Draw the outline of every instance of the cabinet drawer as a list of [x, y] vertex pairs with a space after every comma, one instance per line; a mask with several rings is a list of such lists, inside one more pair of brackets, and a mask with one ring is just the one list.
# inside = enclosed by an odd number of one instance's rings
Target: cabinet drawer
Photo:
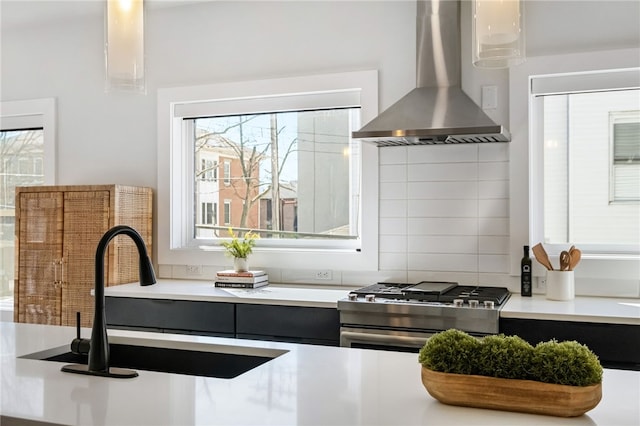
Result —
[[339, 340], [339, 315], [337, 309], [327, 308], [301, 307], [245, 304], [237, 304], [236, 309], [236, 333], [238, 337], [247, 336], [262, 336], [279, 340], [288, 340], [283, 338], [287, 338], [291, 341], [304, 341], [329, 344], [337, 344]]
[[499, 332], [509, 335], [517, 335], [534, 345], [539, 342], [554, 339], [560, 341], [575, 340], [589, 347], [599, 358], [603, 366], [611, 368], [618, 368], [640, 370], [640, 326], [634, 325], [561, 321], [525, 319], [501, 318]]
[[194, 332], [219, 333], [234, 335], [234, 305], [225, 303], [175, 300], [106, 297], [105, 306], [107, 325], [113, 326], [141, 327], [168, 330], [178, 330]]

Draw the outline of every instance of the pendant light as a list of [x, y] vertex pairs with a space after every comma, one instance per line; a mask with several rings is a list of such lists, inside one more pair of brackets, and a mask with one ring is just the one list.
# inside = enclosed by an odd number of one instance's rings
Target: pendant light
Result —
[[473, 65], [479, 68], [506, 68], [510, 66], [519, 64], [525, 61], [524, 5], [524, 1], [518, 0], [473, 0]]
[[106, 77], [106, 91], [130, 91], [146, 94], [144, 59], [144, 7], [143, 0], [107, 0], [105, 12], [105, 55]]

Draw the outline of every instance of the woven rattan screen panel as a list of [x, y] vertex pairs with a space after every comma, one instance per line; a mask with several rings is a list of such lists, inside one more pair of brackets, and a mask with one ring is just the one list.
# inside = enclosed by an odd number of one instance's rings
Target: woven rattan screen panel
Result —
[[62, 257], [62, 247], [63, 217], [62, 213], [63, 197], [61, 192], [25, 193], [17, 206], [17, 215], [20, 219], [17, 230], [18, 236], [18, 241], [16, 245], [17, 261], [18, 294], [17, 303], [18, 322], [23, 322], [60, 325], [61, 302], [60, 267], [59, 261]]
[[109, 229], [109, 206], [110, 196], [109, 191], [92, 191], [76, 192], [65, 192], [64, 199], [64, 225], [65, 229], [63, 242], [64, 250], [64, 281], [62, 293], [62, 304], [64, 308], [62, 316], [62, 325], [74, 325], [76, 320], [76, 312], [81, 312], [83, 326], [92, 324], [94, 301], [91, 295], [95, 279], [95, 252], [99, 241], [105, 231]]
[[[139, 231], [146, 243], [151, 255], [152, 223], [152, 189], [115, 185], [96, 185], [92, 186], [50, 186], [17, 188], [17, 262], [17, 282], [15, 296], [15, 321], [22, 322], [75, 325], [76, 312], [81, 312], [82, 326], [91, 327], [93, 320], [94, 300], [90, 293], [95, 283], [95, 256], [98, 242], [107, 230], [116, 225], [128, 225]], [[117, 236], [110, 242], [105, 260], [105, 285], [113, 285], [138, 281], [138, 254], [134, 242], [127, 236]]]

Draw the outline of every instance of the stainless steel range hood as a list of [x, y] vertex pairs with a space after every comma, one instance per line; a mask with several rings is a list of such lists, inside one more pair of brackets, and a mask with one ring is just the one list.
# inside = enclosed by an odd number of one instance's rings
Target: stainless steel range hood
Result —
[[371, 121], [359, 130], [352, 133], [352, 137], [381, 146], [444, 144], [449, 143], [469, 143], [506, 142], [510, 141], [510, 134], [503, 126], [496, 124], [461, 90], [460, 61], [460, 36], [459, 1], [437, 0], [427, 1], [417, 0], [417, 87]]

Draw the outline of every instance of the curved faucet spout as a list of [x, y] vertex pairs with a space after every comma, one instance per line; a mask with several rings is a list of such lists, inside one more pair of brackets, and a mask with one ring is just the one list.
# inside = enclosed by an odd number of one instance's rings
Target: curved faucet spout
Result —
[[95, 303], [95, 309], [89, 354], [88, 371], [109, 374], [109, 348], [106, 328], [104, 290], [104, 258], [108, 244], [114, 237], [120, 234], [128, 235], [136, 244], [140, 258], [139, 263], [140, 284], [144, 286], [151, 285], [156, 283], [155, 273], [147, 252], [145, 244], [140, 234], [134, 229], [128, 226], [120, 225], [109, 229], [103, 236], [97, 245], [95, 264], [95, 287], [94, 291]]

